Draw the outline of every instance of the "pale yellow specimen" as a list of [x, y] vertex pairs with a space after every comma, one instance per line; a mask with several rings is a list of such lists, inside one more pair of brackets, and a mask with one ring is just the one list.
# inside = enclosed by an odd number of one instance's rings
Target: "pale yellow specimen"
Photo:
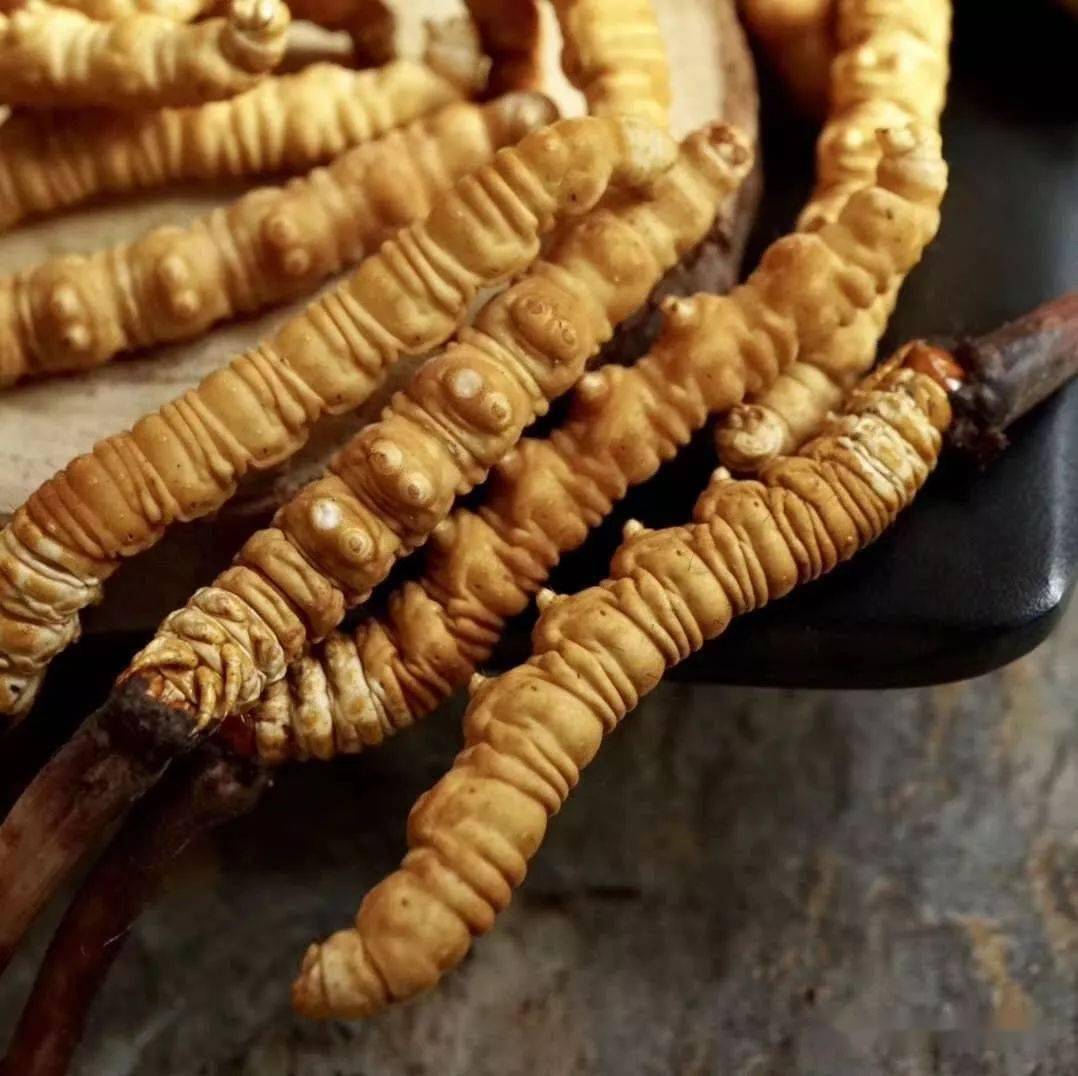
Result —
[[[830, 113], [817, 144], [817, 176], [815, 188], [798, 221], [799, 230], [810, 231], [834, 219], [852, 193], [872, 181], [879, 155], [876, 131], [914, 121], [937, 130], [946, 92], [951, 8], [949, 0], [836, 0], [836, 37], [840, 49], [832, 65]], [[717, 431], [718, 447], [724, 463], [736, 471], [751, 471], [805, 439], [875, 359], [878, 337], [867, 335], [858, 347], [807, 353], [758, 398], [732, 409]], [[903, 280], [900, 276], [877, 300], [877, 322], [882, 333]], [[924, 237], [927, 244], [935, 228]]]
[[[476, 486], [550, 402], [572, 386], [619, 322], [640, 308], [663, 273], [707, 233], [719, 205], [747, 173], [751, 155], [743, 138], [720, 124], [687, 139], [674, 165], [653, 183], [647, 197], [622, 197], [615, 207], [597, 210], [562, 230], [550, 250], [515, 284], [490, 301], [448, 349], [425, 363], [375, 422], [346, 444], [331, 465], [329, 474], [305, 487], [278, 512], [272, 527], [253, 536], [239, 552], [231, 568], [163, 623], [156, 637], [129, 666], [161, 703], [193, 711], [199, 730], [250, 707], [316, 641], [338, 625], [347, 608], [363, 602], [400, 557], [421, 544], [448, 513], [456, 496]], [[329, 726], [307, 738], [315, 753], [328, 756], [334, 749]], [[655, 165], [671, 163], [656, 153]]]
[[477, 510], [459, 509], [434, 531], [421, 576], [390, 596], [386, 617], [364, 619], [352, 634], [333, 633], [311, 656], [293, 665], [287, 680], [270, 687], [250, 718], [253, 746], [267, 762], [359, 751], [406, 727], [435, 708], [488, 657], [508, 618], [521, 611], [563, 553], [577, 546], [630, 486], [650, 478], [708, 419], [765, 386], [804, 352], [843, 352], [879, 332], [874, 300], [918, 260], [926, 232], [932, 231], [945, 175], [931, 131], [921, 138], [885, 137], [879, 184], [854, 194], [835, 222], [814, 233], [787, 236], [774, 243], [745, 284], [726, 297], [673, 301], [668, 306], [669, 329], [654, 350], [631, 368], [611, 366], [587, 375], [579, 384], [569, 419], [547, 437], [526, 440], [495, 469], [489, 494]]
[[185, 227], [161, 226], [129, 244], [87, 255], [63, 255], [0, 281], [0, 387], [24, 377], [94, 367], [126, 350], [197, 336], [216, 322], [309, 293], [322, 279], [365, 256], [397, 229], [426, 215], [439, 192], [488, 161], [496, 150], [555, 118], [554, 108], [543, 96], [512, 95], [483, 108], [459, 102], [405, 129], [348, 150], [329, 165], [283, 187], [258, 189]]
[[[156, 14], [173, 20], [186, 22], [211, 11], [219, 6], [218, 0], [50, 0], [57, 6], [76, 10], [90, 18], [102, 21], [115, 20], [131, 14], [142, 13]], [[9, 12], [25, 6], [26, 0], [0, 0], [0, 11]]]
[[419, 62], [400, 60], [374, 71], [353, 71], [331, 64], [316, 64], [295, 75], [267, 77], [253, 89], [237, 97], [200, 106], [143, 113], [58, 112], [14, 115], [0, 126], [0, 228], [104, 194], [123, 194], [182, 180], [213, 180], [256, 174], [303, 171], [461, 97], [458, 87]]
[[659, 126], [668, 125], [671, 95], [668, 57], [651, 0], [552, 0], [564, 40], [562, 63], [568, 79], [585, 95], [590, 113], [597, 115], [631, 114], [639, 116]]
[[80, 610], [100, 597], [103, 582], [122, 560], [155, 544], [173, 522], [204, 516], [226, 501], [245, 472], [285, 460], [304, 443], [314, 422], [323, 414], [344, 412], [364, 402], [400, 354], [421, 354], [450, 338], [480, 290], [525, 269], [538, 255], [541, 238], [563, 214], [583, 213], [595, 205], [610, 184], [640, 185], [672, 162], [673, 146], [668, 137], [638, 120], [583, 118], [563, 121], [529, 135], [462, 180], [436, 202], [429, 216], [390, 239], [343, 283], [286, 324], [269, 340], [207, 376], [199, 386], [136, 423], [131, 431], [104, 440], [38, 489], [0, 533], [0, 712], [19, 716], [28, 709], [50, 659], [77, 636]]
[[473, 938], [491, 929], [542, 842], [549, 818], [559, 810], [604, 739], [670, 667], [724, 631], [734, 616], [754, 610], [830, 570], [878, 537], [912, 499], [934, 467], [951, 414], [946, 392], [935, 380], [898, 365], [851, 397], [843, 414], [794, 457], [781, 457], [764, 468], [758, 481], [736, 481], [721, 471], [699, 501], [694, 524], [652, 532], [631, 523], [604, 583], [571, 597], [540, 594], [542, 614], [533, 634], [533, 655], [527, 663], [490, 682], [477, 678], [465, 720], [465, 747], [446, 776], [418, 800], [408, 820], [408, 853], [399, 869], [368, 893], [352, 927], [309, 949], [292, 993], [296, 1008], [310, 1016], [362, 1017], [430, 988], [468, 953]]
[[32, 0], [9, 16], [0, 15], [0, 103], [52, 107], [103, 106], [112, 109], [147, 109], [194, 104], [229, 97], [247, 90], [276, 65], [284, 54], [290, 10], [279, 0], [233, 0], [227, 16], [189, 25], [161, 15], [137, 12], [104, 23], [72, 9]]

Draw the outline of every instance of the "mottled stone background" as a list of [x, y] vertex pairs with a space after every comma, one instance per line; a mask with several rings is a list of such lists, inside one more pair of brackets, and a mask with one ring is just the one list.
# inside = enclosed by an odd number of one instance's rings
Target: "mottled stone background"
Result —
[[[564, 1073], [860, 1076], [877, 1073], [1042, 1076], [1078, 1073], [1078, 732], [1076, 728], [1078, 612], [1075, 608], [1047, 644], [1009, 668], [974, 682], [929, 689], [866, 693], [767, 691], [679, 685], [664, 686], [611, 738], [560, 817], [511, 911], [438, 994], [366, 1025], [308, 1024], [290, 1015], [286, 989], [307, 939], [345, 923], [361, 893], [399, 858], [406, 808], [448, 763], [457, 741], [458, 711], [448, 712], [365, 759], [285, 774], [258, 812], [189, 852], [166, 898], [137, 926], [97, 1006], [76, 1069], [79, 1076], [464, 1076]], [[45, 938], [43, 928], [0, 987], [0, 1019], [9, 1024]]]

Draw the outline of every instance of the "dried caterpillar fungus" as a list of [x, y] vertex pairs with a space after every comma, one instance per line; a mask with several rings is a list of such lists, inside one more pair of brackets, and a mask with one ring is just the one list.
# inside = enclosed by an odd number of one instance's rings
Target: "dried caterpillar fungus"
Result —
[[[872, 181], [879, 155], [876, 131], [914, 121], [937, 130], [946, 88], [951, 4], [943, 0], [839, 0], [835, 33], [841, 49], [832, 66], [831, 114], [817, 143], [817, 184], [799, 219], [799, 230], [810, 231], [832, 220], [852, 193]], [[734, 408], [718, 428], [719, 452], [725, 464], [737, 471], [751, 471], [804, 438], [874, 360], [878, 337], [865, 336], [860, 349], [847, 349], [839, 362], [832, 354], [806, 354], [757, 399]], [[877, 318], [881, 332], [893, 308], [902, 279], [898, 277], [890, 290], [879, 295]], [[933, 236], [935, 227], [925, 237], [926, 244]]]
[[0, 713], [20, 714], [28, 708], [48, 661], [78, 634], [78, 610], [93, 602], [120, 559], [152, 546], [172, 522], [204, 516], [228, 499], [244, 472], [286, 459], [304, 443], [311, 426], [321, 415], [357, 407], [380, 382], [387, 367], [402, 354], [421, 354], [452, 335], [479, 290], [520, 271], [536, 258], [541, 239], [560, 215], [586, 212], [611, 184], [644, 184], [672, 162], [674, 148], [668, 137], [637, 120], [584, 118], [564, 121], [529, 135], [439, 197], [427, 219], [400, 232], [334, 290], [284, 325], [271, 339], [211, 374], [196, 388], [136, 423], [130, 432], [106, 439], [36, 491], [0, 535]]
[[672, 666], [724, 631], [733, 616], [748, 612], [827, 572], [878, 537], [914, 496], [934, 467], [950, 414], [946, 391], [928, 376], [898, 366], [852, 397], [846, 411], [798, 454], [769, 463], [757, 481], [734, 481], [723, 471], [700, 500], [695, 524], [651, 532], [631, 524], [604, 583], [571, 597], [542, 596], [543, 612], [533, 634], [533, 655], [527, 663], [492, 681], [476, 683], [464, 721], [466, 745], [447, 775], [417, 802], [408, 820], [409, 851], [400, 868], [368, 893], [352, 927], [309, 949], [292, 993], [295, 1006], [307, 1016], [362, 1017], [430, 988], [466, 955], [473, 937], [489, 930], [519, 884], [545, 833], [548, 818], [559, 810], [603, 739]]
[[225, 98], [247, 90], [279, 62], [284, 51], [290, 11], [278, 0], [234, 0], [227, 16], [189, 25], [155, 14], [137, 13], [104, 23], [70, 9], [32, 0], [23, 8], [0, 18], [0, 103], [39, 106], [99, 106], [135, 109], [185, 105]]
[[607, 367], [582, 379], [568, 420], [544, 439], [528, 439], [494, 470], [490, 493], [478, 510], [458, 509], [433, 535], [421, 576], [391, 595], [387, 617], [363, 620], [352, 635], [332, 634], [317, 652], [292, 667], [287, 680], [270, 687], [250, 717], [250, 737], [234, 726], [238, 744], [249, 742], [267, 762], [363, 750], [431, 711], [488, 657], [507, 619], [522, 609], [563, 553], [577, 546], [629, 487], [648, 478], [702, 426], [709, 413], [720, 412], [770, 383], [804, 351], [841, 353], [879, 331], [874, 306], [877, 295], [918, 260], [924, 232], [933, 226], [939, 186], [910, 181], [921, 174], [933, 136], [924, 131], [920, 139], [886, 138], [879, 184], [853, 196], [835, 223], [810, 234], [783, 237], [771, 247], [746, 283], [724, 298], [702, 297], [668, 304], [668, 328], [652, 352], [631, 368]]
[[[326, 477], [309, 484], [278, 512], [271, 529], [259, 532], [240, 550], [231, 568], [164, 622], [156, 637], [128, 667], [156, 699], [172, 709], [192, 710], [199, 729], [250, 707], [307, 649], [339, 623], [347, 607], [363, 602], [399, 556], [421, 544], [447, 514], [456, 495], [474, 487], [518, 439], [524, 427], [573, 384], [617, 323], [640, 307], [665, 270], [707, 233], [720, 203], [748, 171], [750, 155], [743, 139], [717, 124], [686, 141], [675, 165], [654, 183], [648, 199], [623, 200], [615, 209], [601, 209], [562, 231], [549, 252], [520, 281], [490, 301], [452, 347], [426, 362], [382, 414], [339, 452]], [[316, 753], [332, 754], [332, 735], [308, 738]]]
[[[153, 14], [182, 22], [190, 21], [201, 15], [208, 13], [218, 6], [218, 0], [49, 0], [57, 6], [76, 10], [90, 18], [101, 21], [108, 21], [139, 13]], [[0, 0], [0, 11], [9, 12], [25, 6], [26, 0]]]
[[295, 75], [269, 77], [241, 96], [205, 105], [143, 113], [54, 113], [14, 115], [0, 125], [0, 229], [26, 218], [71, 206], [103, 193], [122, 194], [182, 180], [210, 180], [254, 174], [304, 170], [334, 157], [351, 146], [376, 138], [462, 96], [453, 84], [421, 63], [401, 60], [378, 70], [357, 72], [329, 64], [316, 64]]
[[671, 96], [668, 58], [651, 0], [553, 0], [564, 41], [562, 63], [569, 80], [585, 95], [590, 113], [597, 115], [614, 115], [622, 113], [637, 115], [659, 126], [667, 126]]
[[133, 242], [86, 256], [63, 255], [0, 281], [0, 387], [23, 377], [98, 366], [122, 351], [195, 336], [218, 321], [308, 293], [321, 280], [365, 255], [395, 230], [428, 214], [436, 194], [491, 159], [495, 150], [554, 119], [553, 107], [537, 95], [518, 95], [481, 108], [461, 102], [382, 139], [349, 149], [329, 165], [283, 187], [256, 190], [186, 227], [159, 227]]

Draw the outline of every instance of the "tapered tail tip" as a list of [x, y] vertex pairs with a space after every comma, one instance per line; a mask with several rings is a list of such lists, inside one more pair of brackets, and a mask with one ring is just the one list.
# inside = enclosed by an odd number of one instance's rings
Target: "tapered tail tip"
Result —
[[307, 949], [299, 975], [292, 986], [292, 1005], [299, 1014], [313, 1019], [361, 1019], [375, 1014], [385, 1007], [389, 1000], [385, 985], [371, 963], [362, 939], [354, 929], [338, 932], [322, 943], [313, 944]]

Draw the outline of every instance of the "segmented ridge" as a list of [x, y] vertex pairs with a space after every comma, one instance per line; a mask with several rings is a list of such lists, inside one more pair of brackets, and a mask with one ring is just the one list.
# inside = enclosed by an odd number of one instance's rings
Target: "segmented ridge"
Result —
[[[321, 280], [361, 257], [398, 229], [427, 215], [437, 194], [490, 159], [496, 149], [523, 133], [517, 114], [529, 104], [509, 98], [482, 108], [461, 102], [375, 142], [355, 146], [329, 165], [283, 187], [259, 189], [183, 228], [172, 226], [155, 229], [133, 242], [86, 256], [62, 255], [0, 282], [0, 387], [26, 376], [94, 367], [129, 349], [194, 337], [218, 321], [306, 294]], [[552, 119], [551, 105], [536, 96], [529, 118]]]
[[[897, 0], [842, 0], [837, 11], [836, 32], [841, 49], [832, 65], [830, 116], [817, 142], [817, 184], [797, 223], [800, 231], [813, 231], [835, 218], [851, 195], [871, 181], [880, 162], [881, 139], [909, 139], [902, 133], [911, 121], [926, 146], [920, 156], [912, 153], [889, 164], [885, 182], [905, 196], [921, 201], [926, 208], [921, 244], [927, 245], [938, 228], [938, 210], [946, 185], [946, 171], [939, 155], [938, 126], [946, 92], [951, 6], [947, 0], [918, 0], [910, 5]], [[717, 429], [717, 444], [723, 463], [738, 472], [752, 472], [780, 452], [787, 452], [814, 428], [874, 359], [879, 338], [894, 306], [905, 274], [900, 274], [880, 293], [865, 329], [847, 332], [841, 346], [804, 354], [763, 396], [733, 408]]]
[[[271, 340], [207, 376], [197, 388], [136, 423], [131, 432], [104, 441], [41, 487], [18, 513], [29, 513], [64, 553], [58, 564], [80, 557], [92, 561], [103, 579], [119, 561], [154, 544], [174, 519], [189, 520], [220, 507], [247, 469], [271, 466], [295, 452], [320, 414], [357, 407], [379, 383], [386, 367], [401, 354], [419, 354], [444, 342], [455, 330], [479, 290], [525, 268], [533, 260], [542, 235], [560, 214], [585, 213], [602, 195], [608, 184], [647, 181], [670, 166], [676, 149], [666, 136], [650, 135], [635, 120], [572, 119], [532, 133], [441, 197], [428, 217], [387, 242], [344, 283], [284, 325]], [[27, 618], [18, 597], [0, 587], [0, 712], [21, 713], [28, 707], [48, 657], [63, 646], [58, 638], [44, 644], [43, 637], [62, 631], [65, 643], [78, 631], [69, 615]], [[476, 198], [474, 191], [492, 187], [484, 175], [496, 172], [517, 195], [511, 211], [498, 198]], [[27, 550], [45, 574], [52, 569], [56, 548]], [[519, 232], [522, 219], [533, 221], [529, 235]]]
[[121, 194], [183, 180], [212, 180], [254, 174], [304, 170], [335, 157], [349, 147], [379, 136], [461, 97], [453, 84], [417, 62], [400, 60], [373, 71], [353, 71], [331, 64], [315, 64], [294, 75], [266, 78], [245, 94], [206, 105], [136, 114], [64, 112], [14, 116], [0, 126], [0, 227], [8, 227], [27, 217], [54, 211], [105, 193]]
[[413, 807], [408, 826], [409, 851], [400, 868], [368, 893], [352, 927], [309, 949], [292, 993], [295, 1006], [309, 1016], [360, 1017], [428, 989], [465, 957], [474, 936], [488, 931], [522, 881], [547, 827], [607, 735], [673, 665], [725, 630], [733, 616], [752, 610], [833, 568], [873, 540], [913, 498], [935, 464], [950, 413], [945, 391], [927, 376], [900, 368], [851, 400], [850, 409], [797, 455], [770, 463], [758, 481], [739, 482], [720, 472], [701, 500], [696, 523], [652, 532], [637, 525], [614, 556], [608, 580], [573, 597], [546, 596], [529, 661], [497, 679], [475, 685], [465, 720], [466, 745], [448, 773]]
[[[785, 237], [772, 246], [747, 282], [725, 298], [670, 301], [666, 308], [668, 328], [651, 353], [630, 369], [612, 367], [589, 374], [578, 384], [568, 421], [544, 440], [526, 440], [496, 468], [488, 497], [476, 513], [462, 508], [435, 530], [422, 575], [391, 597], [387, 618], [364, 620], [351, 636], [333, 636], [252, 712], [253, 741], [262, 758], [274, 762], [324, 753], [329, 729], [337, 752], [358, 751], [422, 717], [463, 684], [491, 652], [508, 618], [521, 611], [563, 553], [577, 546], [629, 487], [647, 479], [700, 429], [709, 413], [721, 412], [797, 364], [798, 356], [840, 349], [853, 334], [877, 333], [877, 293], [907, 269], [924, 210], [905, 187], [900, 196], [885, 186], [856, 194], [834, 224], [814, 234]], [[885, 147], [885, 156], [905, 154], [900, 139]]]
[[279, 0], [234, 0], [227, 16], [188, 25], [154, 13], [132, 12], [110, 21], [97, 21], [76, 10], [45, 3], [30, 3], [8, 16], [0, 15], [0, 99], [9, 104], [60, 107], [101, 106], [111, 109], [139, 109], [196, 104], [228, 97], [250, 88], [283, 57], [290, 12]]
[[[708, 137], [724, 154], [699, 155], [693, 145], [653, 188], [651, 198], [627, 202], [615, 210], [596, 210], [563, 233], [550, 253], [519, 282], [489, 302], [451, 348], [424, 364], [405, 390], [395, 395], [380, 421], [364, 429], [338, 454], [329, 476], [308, 485], [278, 512], [273, 529], [261, 533], [237, 556], [237, 567], [216, 584], [241, 600], [226, 607], [227, 624], [205, 625], [205, 590], [187, 610], [169, 617], [156, 638], [132, 663], [129, 673], [162, 680], [161, 700], [194, 710], [199, 728], [246, 709], [304, 653], [308, 643], [323, 637], [386, 576], [397, 558], [423, 542], [451, 508], [455, 496], [474, 487], [518, 439], [523, 429], [581, 375], [585, 364], [612, 334], [614, 324], [637, 309], [668, 267], [705, 234], [723, 194], [733, 188], [748, 168], [749, 151], [728, 129], [716, 126]], [[264, 620], [243, 597], [252, 591], [268, 592], [298, 613], [301, 631], [293, 617], [267, 625], [278, 646], [265, 646], [261, 663], [255, 648]], [[331, 719], [301, 731], [305, 750], [324, 758], [335, 750]], [[483, 204], [477, 183], [470, 195], [472, 207]], [[276, 561], [286, 559], [290, 570], [282, 573]]]
[[554, 4], [564, 39], [562, 63], [569, 80], [584, 93], [591, 113], [597, 115], [633, 114], [659, 126], [668, 126], [671, 99], [669, 65], [665, 47], [651, 0], [555, 0]]

